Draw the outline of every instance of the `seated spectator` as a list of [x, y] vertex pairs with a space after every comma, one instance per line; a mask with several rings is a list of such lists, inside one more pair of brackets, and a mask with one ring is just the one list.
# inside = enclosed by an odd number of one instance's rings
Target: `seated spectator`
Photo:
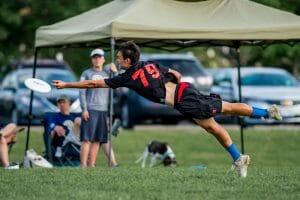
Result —
[[11, 143], [13, 143], [16, 141], [16, 137], [17, 127], [14, 123], [11, 123], [2, 128], [0, 128], [0, 159], [4, 168], [7, 169], [19, 169], [19, 165], [18, 164], [10, 163], [9, 160], [9, 154], [8, 156], [9, 149], [8, 145]]
[[79, 139], [80, 131], [81, 118], [71, 113], [70, 112], [70, 102], [69, 98], [65, 95], [62, 95], [57, 98], [57, 104], [60, 111], [57, 113], [55, 115], [50, 123], [51, 133], [50, 131], [50, 136], [52, 140], [53, 146], [56, 148], [55, 155], [58, 158], [62, 156], [62, 148], [67, 138], [71, 138], [72, 142], [76, 144], [80, 145]]

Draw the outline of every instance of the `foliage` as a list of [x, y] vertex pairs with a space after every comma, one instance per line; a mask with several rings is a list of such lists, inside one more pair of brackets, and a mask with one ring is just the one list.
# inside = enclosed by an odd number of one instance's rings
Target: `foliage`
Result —
[[[296, 43], [289, 46], [286, 44], [280, 44], [272, 45], [266, 48], [249, 48], [244, 51], [248, 51], [247, 55], [249, 55], [247, 59], [245, 64], [252, 65], [256, 64], [266, 66], [275, 66], [287, 69], [297, 77], [299, 76], [300, 68], [300, 57], [299, 59], [300, 51], [300, 43]], [[272, 7], [291, 12], [295, 14], [300, 15], [300, 1], [296, 0], [253, 0], [255, 1]]]
[[[46, 0], [42, 1], [38, 0], [12, 0], [10, 1], [2, 2], [0, 5], [0, 41], [1, 45], [0, 54], [0, 65], [6, 63], [11, 59], [30, 58], [33, 56], [34, 46], [35, 32], [38, 27], [45, 25], [49, 25], [73, 16], [110, 1], [110, 0], [59, 0]], [[56, 54], [51, 49], [44, 52], [41, 56], [53, 56]]]

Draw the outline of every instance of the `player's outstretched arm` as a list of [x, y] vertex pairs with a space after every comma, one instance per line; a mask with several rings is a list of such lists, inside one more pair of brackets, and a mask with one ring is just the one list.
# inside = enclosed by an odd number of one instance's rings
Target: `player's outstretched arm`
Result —
[[70, 88], [105, 88], [109, 87], [105, 82], [104, 80], [86, 80], [78, 82], [66, 82], [59, 80], [53, 80], [52, 83], [52, 85], [56, 87], [57, 89]]

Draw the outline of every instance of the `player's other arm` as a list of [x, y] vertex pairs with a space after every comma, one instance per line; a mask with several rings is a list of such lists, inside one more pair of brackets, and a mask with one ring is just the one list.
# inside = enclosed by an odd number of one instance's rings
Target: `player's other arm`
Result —
[[107, 88], [109, 87], [105, 82], [104, 80], [86, 80], [78, 82], [66, 82], [59, 80], [53, 80], [52, 83], [52, 85], [56, 87], [57, 89], [70, 88]]
[[173, 74], [176, 78], [178, 83], [180, 82], [182, 76], [181, 73], [180, 73], [177, 71], [170, 68], [169, 68], [168, 72]]

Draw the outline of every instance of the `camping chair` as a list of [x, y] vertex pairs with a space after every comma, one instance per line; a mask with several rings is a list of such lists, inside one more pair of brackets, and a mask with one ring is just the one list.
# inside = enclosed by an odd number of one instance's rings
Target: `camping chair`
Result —
[[[50, 124], [56, 113], [52, 112], [46, 112], [44, 118], [42, 122], [44, 127], [44, 133], [43, 138], [44, 136], [45, 151], [45, 157], [49, 162], [53, 164], [53, 166], [79, 166], [80, 164], [80, 145], [79, 141], [75, 142], [73, 141], [74, 139], [71, 135], [71, 131], [65, 138], [64, 143], [62, 149], [62, 155], [60, 158], [54, 157], [56, 149], [50, 136], [51, 132], [51, 129]], [[71, 113], [77, 116], [80, 116], [80, 113]]]

